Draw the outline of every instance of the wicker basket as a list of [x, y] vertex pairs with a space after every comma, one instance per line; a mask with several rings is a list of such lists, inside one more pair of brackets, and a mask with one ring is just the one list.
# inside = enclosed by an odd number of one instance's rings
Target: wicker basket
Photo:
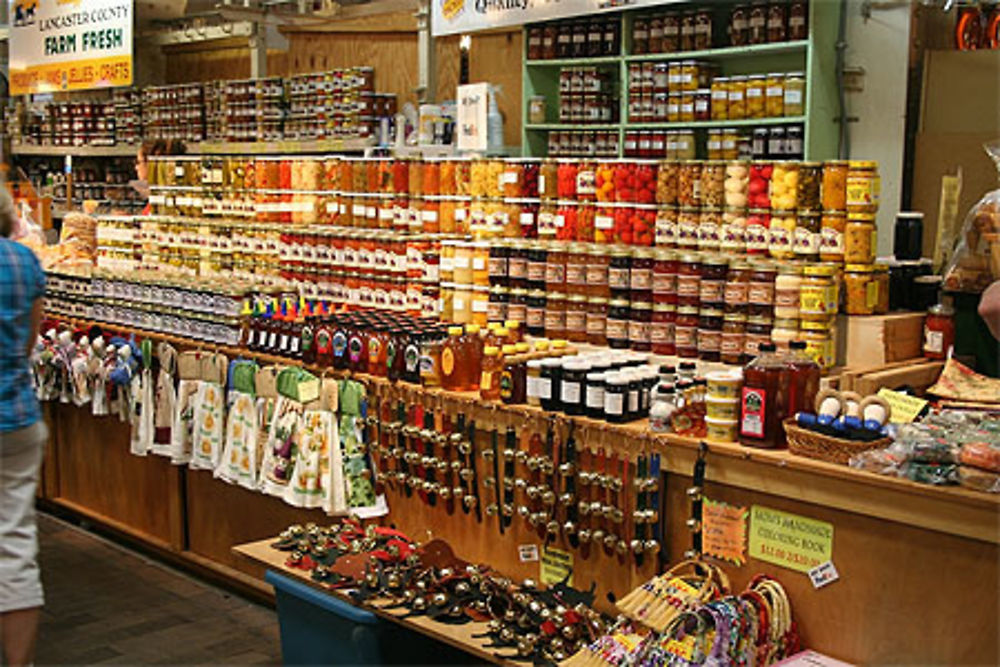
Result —
[[784, 425], [789, 451], [794, 454], [814, 459], [846, 465], [853, 456], [869, 450], [884, 448], [892, 443], [891, 437], [868, 442], [840, 439], [799, 427], [794, 419], [786, 419]]

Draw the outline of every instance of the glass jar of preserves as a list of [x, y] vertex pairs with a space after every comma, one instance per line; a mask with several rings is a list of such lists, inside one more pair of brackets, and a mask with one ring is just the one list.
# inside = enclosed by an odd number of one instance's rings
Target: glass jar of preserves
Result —
[[699, 88], [694, 95], [694, 121], [708, 121], [712, 119], [711, 112], [711, 105], [712, 91], [708, 88]]
[[664, 161], [659, 164], [657, 172], [657, 178], [655, 194], [655, 203], [663, 205], [675, 205], [677, 202], [677, 192], [679, 173], [679, 164], [674, 161]]
[[675, 328], [675, 349], [678, 356], [684, 358], [698, 358], [698, 337], [699, 311], [696, 306], [680, 305], [677, 309]]
[[879, 286], [874, 274], [875, 266], [870, 264], [846, 264], [844, 276], [845, 294], [845, 312], [850, 315], [873, 315], [879, 299]]
[[747, 76], [746, 85], [746, 117], [752, 119], [766, 117], [766, 105], [765, 96], [768, 78], [764, 75], [756, 74]]
[[693, 130], [680, 130], [675, 133], [675, 152], [670, 156], [680, 160], [689, 160], [695, 158], [697, 149], [695, 141], [695, 135]]
[[886, 264], [879, 263], [875, 265], [875, 279], [878, 284], [878, 300], [875, 306], [875, 314], [879, 315], [888, 313], [890, 308], [890, 267]]
[[579, 169], [577, 160], [562, 159], [557, 161], [557, 178], [556, 185], [558, 198], [566, 200], [575, 200], [577, 195], [577, 180]]
[[628, 330], [629, 346], [633, 351], [648, 352], [651, 348], [650, 329], [652, 314], [652, 304], [647, 301], [631, 301], [630, 306], [630, 318]]
[[528, 290], [521, 288], [511, 288], [507, 311], [507, 328], [510, 329], [512, 322], [525, 323], [527, 316], [527, 300]]
[[748, 206], [752, 209], [767, 209], [771, 207], [770, 192], [770, 184], [773, 174], [773, 166], [770, 162], [755, 161], [750, 164], [748, 179]]
[[724, 287], [723, 300], [726, 312], [745, 312], [749, 303], [749, 289], [752, 272], [750, 263], [744, 259], [737, 258], [730, 263]]
[[676, 306], [672, 304], [661, 303], [653, 305], [652, 318], [650, 328], [651, 351], [655, 354], [664, 355], [672, 355], [676, 354], [675, 342]]
[[741, 208], [728, 208], [723, 212], [720, 233], [720, 242], [719, 249], [723, 252], [741, 254], [746, 252], [746, 229], [747, 221], [746, 210]]
[[735, 5], [731, 11], [727, 31], [729, 38], [729, 44], [732, 46], [743, 46], [747, 44], [749, 39], [748, 30], [749, 7], [746, 5]]
[[802, 283], [802, 269], [798, 264], [783, 263], [779, 265], [774, 288], [774, 307], [773, 311], [775, 319], [795, 319], [799, 318], [800, 291]]
[[710, 90], [711, 100], [710, 110], [711, 120], [725, 120], [729, 119], [728, 111], [729, 89], [729, 77], [715, 77], [712, 81]]
[[674, 123], [680, 122], [680, 112], [682, 97], [682, 93], [679, 91], [675, 91], [668, 93], [666, 107], [666, 121]]
[[788, 13], [788, 39], [792, 41], [804, 40], [808, 38], [808, 4], [807, 0], [794, 0], [789, 4]]
[[701, 258], [698, 253], [684, 253], [679, 256], [677, 276], [677, 297], [679, 305], [688, 305], [697, 306], [700, 302]]
[[724, 205], [725, 201], [726, 166], [723, 162], [716, 160], [711, 160], [704, 163], [701, 169], [699, 183], [701, 204], [710, 207], [720, 207]]
[[560, 292], [547, 291], [546, 304], [544, 314], [544, 324], [545, 336], [551, 339], [560, 339], [565, 338], [566, 330], [567, 299], [565, 294]]
[[624, 244], [631, 245], [634, 241], [633, 227], [634, 207], [629, 205], [619, 204], [614, 207], [612, 211], [614, 218], [612, 232], [612, 242], [616, 244]]
[[782, 42], [787, 40], [787, 5], [783, 2], [772, 2], [768, 4], [767, 25], [767, 41], [770, 43]]
[[800, 323], [800, 338], [806, 342], [806, 355], [813, 359], [825, 372], [834, 366], [836, 362], [835, 335], [834, 319], [826, 322], [812, 321], [804, 321]]
[[702, 308], [699, 312], [699, 321], [697, 335], [698, 358], [704, 361], [715, 362], [720, 362], [721, 338], [723, 323], [723, 311], [713, 308]]
[[820, 211], [821, 203], [821, 189], [823, 166], [818, 162], [802, 162], [799, 167], [797, 204], [800, 211], [816, 212]]
[[612, 298], [618, 298], [627, 297], [630, 289], [631, 282], [630, 271], [632, 260], [632, 253], [629, 248], [622, 246], [616, 246], [611, 253], [608, 268], [608, 284]]
[[641, 55], [649, 53], [649, 22], [647, 17], [639, 16], [633, 21], [632, 32], [632, 53], [636, 55]]
[[678, 211], [676, 207], [672, 206], [665, 206], [661, 205], [656, 213], [655, 230], [655, 245], [662, 247], [667, 247], [672, 248], [677, 246], [677, 235]]
[[586, 342], [587, 338], [586, 326], [587, 310], [587, 298], [581, 294], [573, 294], [568, 297], [566, 306], [565, 323], [565, 337], [572, 342]]
[[537, 337], [545, 335], [545, 315], [547, 296], [545, 291], [541, 290], [530, 290], [526, 296], [525, 323], [525, 330], [529, 335]]
[[844, 240], [846, 224], [846, 215], [841, 211], [828, 211], [824, 212], [821, 221], [819, 256], [822, 261], [839, 262], [844, 262]]
[[770, 317], [760, 316], [750, 316], [747, 320], [744, 337], [743, 359], [748, 361], [758, 356], [759, 352], [759, 348], [762, 343], [770, 343], [773, 322]]
[[614, 299], [609, 302], [606, 323], [606, 334], [607, 344], [614, 349], [627, 349], [629, 344], [628, 332], [630, 317], [630, 303], [624, 299]]
[[836, 211], [841, 212], [846, 211], [846, 186], [848, 171], [848, 161], [828, 161], [823, 164], [822, 185], [822, 206], [825, 211]]
[[729, 259], [723, 256], [714, 254], [704, 254], [701, 259], [700, 270], [699, 300], [702, 306], [715, 307], [722, 307], [725, 301], [725, 293], [726, 283], [729, 271]]
[[880, 184], [877, 163], [873, 161], [850, 161], [846, 179], [846, 208], [849, 213], [875, 214], [878, 209], [880, 189]]
[[586, 244], [578, 243], [570, 243], [566, 249], [565, 280], [566, 292], [569, 294], [586, 294], [586, 272], [589, 255]]
[[631, 215], [630, 226], [632, 234], [632, 244], [639, 246], [652, 246], [654, 242], [656, 224], [657, 206], [653, 204], [644, 205], [640, 204], [631, 208]]
[[553, 244], [547, 249], [545, 269], [545, 289], [549, 291], [557, 291], [562, 292], [566, 286], [566, 268], [568, 253], [564, 244]]
[[555, 159], [545, 159], [539, 168], [538, 181], [538, 196], [543, 199], [556, 199], [558, 196], [558, 165]]
[[770, 204], [773, 209], [792, 210], [798, 208], [798, 193], [800, 166], [799, 162], [778, 162], [774, 164], [770, 182]]
[[793, 239], [793, 249], [796, 257], [805, 260], [813, 260], [817, 258], [820, 246], [820, 230], [821, 220], [818, 212], [803, 212], [799, 211]]
[[713, 15], [711, 11], [707, 9], [698, 9], [695, 15], [695, 21], [693, 41], [694, 50], [706, 50], [712, 48], [712, 36], [713, 30], [712, 25]]
[[720, 361], [725, 364], [736, 365], [745, 363], [743, 355], [744, 351], [744, 338], [746, 330], [746, 316], [741, 313], [728, 313], [724, 315], [722, 329], [720, 337]]
[[800, 289], [799, 312], [799, 319], [806, 321], [826, 321], [836, 315], [838, 307], [838, 296], [835, 278], [837, 269], [836, 265], [827, 263], [808, 264], [803, 267], [803, 275]]
[[587, 294], [591, 296], [608, 298], [610, 294], [609, 282], [609, 268], [611, 257], [609, 252], [603, 247], [595, 245], [588, 250], [588, 254], [585, 277]]
[[507, 306], [509, 302], [509, 289], [498, 285], [490, 288], [488, 301], [487, 322], [504, 322], [507, 318]]
[[609, 203], [600, 205], [595, 208], [593, 224], [594, 228], [593, 241], [604, 245], [613, 241], [615, 217], [615, 209], [618, 205]]
[[652, 297], [653, 272], [655, 251], [651, 249], [642, 248], [634, 251], [630, 267], [630, 297], [632, 301], [650, 301]]
[[528, 289], [545, 289], [545, 284], [547, 260], [547, 246], [542, 242], [533, 242], [528, 245], [527, 250], [526, 276]]
[[488, 275], [490, 286], [509, 286], [508, 265], [511, 248], [510, 244], [502, 241], [492, 243], [488, 248]]
[[752, 3], [748, 12], [748, 37], [747, 44], [751, 45], [755, 45], [767, 43], [767, 21], [768, 15], [766, 2], [761, 1]]
[[780, 351], [789, 351], [789, 344], [793, 341], [798, 340], [799, 336], [799, 320], [791, 318], [781, 318], [776, 316], [774, 320], [771, 335], [771, 342], [775, 344], [776, 349]]
[[748, 204], [748, 184], [749, 166], [745, 161], [734, 161], [726, 164], [723, 186], [724, 192], [724, 207], [744, 209]]
[[776, 270], [770, 262], [762, 260], [757, 260], [750, 263], [751, 274], [748, 289], [748, 314], [752, 316], [759, 315], [771, 316], [774, 302], [774, 284], [776, 277]]
[[870, 264], [874, 259], [877, 246], [877, 232], [874, 214], [850, 214], [847, 219], [844, 238], [844, 261], [849, 264]]
[[587, 298], [586, 329], [586, 339], [589, 344], [601, 346], [607, 345], [606, 331], [608, 311], [608, 298], [597, 296]]
[[698, 247], [700, 251], [718, 251], [720, 247], [722, 219], [722, 212], [720, 208], [716, 207], [706, 207], [701, 210], [697, 234], [698, 238]]
[[701, 181], [702, 163], [696, 160], [685, 160], [680, 166], [678, 176], [677, 201], [680, 206], [699, 206], [701, 203]]
[[676, 286], [679, 261], [677, 255], [673, 250], [659, 249], [655, 252], [652, 279], [652, 291], [654, 304], [665, 303], [676, 303], [677, 299]]
[[770, 256], [776, 259], [790, 259], [794, 257], [793, 240], [797, 222], [797, 217], [794, 210], [776, 210], [772, 211], [768, 232], [768, 249]]
[[552, 240], [556, 238], [559, 231], [557, 223], [558, 207], [556, 201], [550, 200], [543, 200], [539, 206], [537, 217], [537, 233], [539, 239], [548, 240]]
[[955, 340], [955, 334], [954, 309], [950, 306], [938, 303], [928, 309], [924, 327], [924, 335], [923, 354], [927, 359], [936, 360], [943, 360], [947, 358]]
[[781, 117], [785, 115], [784, 102], [785, 88], [784, 84], [785, 78], [785, 74], [773, 72], [767, 75], [765, 81], [765, 99], [762, 117]]
[[804, 115], [805, 90], [806, 81], [804, 73], [800, 72], [789, 72], [784, 79], [783, 117], [798, 117]]
[[727, 120], [739, 120], [747, 118], [747, 89], [748, 77], [744, 75], [738, 75], [730, 77], [728, 88], [728, 101]]

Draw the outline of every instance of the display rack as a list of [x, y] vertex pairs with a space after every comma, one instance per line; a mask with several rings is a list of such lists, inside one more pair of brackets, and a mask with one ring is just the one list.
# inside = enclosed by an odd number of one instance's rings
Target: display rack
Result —
[[[839, 115], [835, 63], [836, 32], [839, 21], [840, 4], [821, 0], [809, 0], [808, 39], [737, 47], [724, 47], [680, 52], [632, 55], [631, 33], [634, 17], [649, 12], [649, 7], [620, 12], [622, 53], [615, 56], [531, 60], [527, 58], [527, 26], [523, 37], [524, 49], [522, 57], [522, 114], [526, 122], [529, 117], [529, 101], [534, 96], [545, 96], [547, 121], [556, 120], [560, 68], [595, 66], [616, 72], [620, 120], [614, 123], [588, 124], [549, 122], [537, 124], [524, 123], [522, 129], [522, 156], [543, 157], [547, 155], [548, 131], [581, 130], [618, 131], [619, 158], [622, 154], [625, 131], [634, 129], [701, 130], [714, 128], [803, 124], [804, 128], [804, 158], [810, 160], [832, 159], [837, 157], [839, 139], [837, 120]], [[801, 116], [691, 122], [632, 123], [628, 121], [628, 65], [637, 62], [667, 62], [693, 59], [705, 60], [718, 64], [724, 76], [775, 71], [803, 71], [806, 75], [805, 113]]]

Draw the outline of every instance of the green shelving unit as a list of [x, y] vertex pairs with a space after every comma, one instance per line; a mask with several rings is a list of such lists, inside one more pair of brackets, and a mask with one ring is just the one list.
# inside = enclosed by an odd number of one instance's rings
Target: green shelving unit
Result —
[[[538, 157], [547, 155], [549, 131], [575, 130], [618, 131], [619, 152], [624, 144], [624, 132], [635, 129], [698, 130], [716, 128], [802, 124], [805, 158], [812, 160], [837, 158], [839, 135], [837, 120], [838, 108], [835, 69], [835, 46], [840, 4], [826, 0], [810, 0], [808, 39], [740, 47], [725, 47], [672, 53], [633, 55], [631, 40], [632, 24], [635, 17], [650, 14], [651, 7], [621, 11], [618, 16], [622, 29], [622, 52], [616, 56], [531, 60], [527, 58], [527, 33], [522, 40], [525, 48], [522, 58], [522, 155]], [[709, 61], [719, 65], [721, 75], [800, 71], [806, 73], [805, 113], [801, 116], [723, 121], [628, 123], [628, 66], [636, 62], [667, 62], [692, 59]], [[567, 124], [558, 122], [559, 72], [563, 67], [597, 67], [614, 73], [617, 84], [615, 93], [619, 100], [619, 122], [611, 124]], [[529, 99], [539, 95], [546, 97], [546, 123], [527, 123]], [[731, 4], [701, 2], [681, 5], [695, 7], [708, 4], [718, 8], [717, 16], [725, 16]], [[716, 44], [724, 39], [724, 27], [715, 22], [714, 37]]]

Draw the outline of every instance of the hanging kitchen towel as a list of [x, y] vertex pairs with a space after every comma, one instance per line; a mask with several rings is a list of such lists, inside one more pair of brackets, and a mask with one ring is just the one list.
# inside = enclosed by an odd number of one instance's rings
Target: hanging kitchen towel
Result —
[[255, 378], [255, 391], [257, 398], [255, 407], [256, 413], [255, 467], [253, 473], [252, 489], [261, 490], [266, 477], [265, 464], [268, 450], [267, 446], [278, 397], [276, 383], [278, 368], [271, 366], [258, 369]]
[[215, 476], [229, 482], [253, 488], [256, 476], [257, 428], [258, 423], [255, 392], [255, 377], [258, 364], [249, 360], [235, 360], [230, 363], [227, 402], [227, 409], [224, 448], [219, 465], [215, 471]]
[[301, 404], [282, 395], [278, 398], [272, 415], [262, 472], [262, 490], [270, 495], [284, 497], [292, 471], [298, 441], [302, 408]]
[[192, 469], [216, 470], [222, 457], [224, 428], [225, 424], [225, 393], [223, 387], [226, 377], [228, 361], [223, 354], [211, 354], [202, 358], [201, 379], [195, 398], [193, 421], [193, 434], [194, 450], [189, 465]]
[[108, 357], [106, 341], [103, 336], [97, 336], [91, 344], [92, 352], [89, 369], [92, 380], [91, 414], [95, 416], [104, 416], [109, 414], [109, 402], [107, 374], [109, 370], [108, 365]]
[[157, 345], [157, 357], [159, 368], [156, 374], [153, 402], [153, 422], [154, 432], [153, 443], [149, 451], [155, 454], [165, 456], [171, 456], [171, 432], [177, 395], [177, 389], [175, 385], [175, 379], [177, 371], [177, 352], [170, 344], [162, 342]]
[[343, 515], [347, 513], [347, 488], [344, 473], [343, 453], [340, 444], [338, 421], [339, 397], [339, 381], [333, 378], [324, 377], [321, 381], [321, 399], [323, 407], [331, 414], [333, 432], [330, 441], [331, 445], [329, 455], [324, 457], [320, 460], [330, 468], [322, 473], [322, 479], [328, 480], [328, 491], [325, 495], [325, 500], [323, 508], [327, 513], [335, 515]]
[[339, 389], [340, 413], [339, 436], [343, 459], [343, 468], [347, 493], [347, 505], [350, 513], [363, 518], [377, 517], [388, 513], [388, 507], [384, 496], [375, 494], [373, 467], [364, 442], [363, 426], [364, 422], [363, 411], [365, 398], [363, 385], [353, 380], [342, 380]]
[[327, 505], [326, 497], [330, 490], [330, 454], [336, 433], [334, 414], [327, 410], [308, 410], [303, 413], [301, 421], [297, 445], [293, 458], [293, 468], [284, 495], [285, 501], [291, 505], [304, 508], [317, 508]]
[[140, 345], [141, 357], [141, 371], [133, 377], [133, 386], [132, 391], [133, 405], [131, 413], [131, 451], [134, 455], [145, 456], [152, 448], [154, 437], [154, 415], [153, 348], [151, 340], [145, 338]]
[[191, 459], [193, 447], [193, 434], [195, 403], [195, 396], [201, 382], [200, 360], [204, 353], [197, 351], [189, 351], [181, 354], [178, 359], [178, 374], [180, 378], [174, 408], [174, 416], [171, 427], [171, 445], [169, 451], [171, 462], [177, 465], [187, 464]]
[[73, 404], [80, 408], [90, 402], [92, 389], [92, 378], [89, 372], [92, 349], [86, 335], [82, 335], [79, 339], [71, 366], [70, 372], [72, 388], [72, 396]]

